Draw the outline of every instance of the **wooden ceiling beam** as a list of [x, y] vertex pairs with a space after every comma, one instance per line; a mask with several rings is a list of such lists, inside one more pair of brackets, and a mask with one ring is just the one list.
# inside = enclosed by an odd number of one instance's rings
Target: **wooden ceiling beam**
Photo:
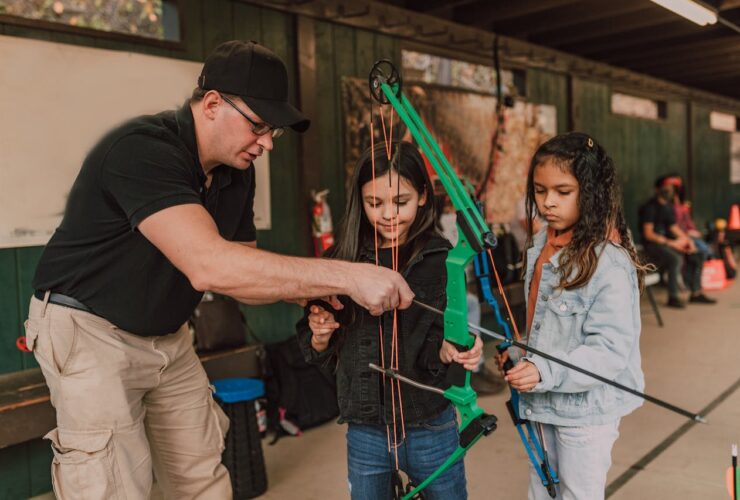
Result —
[[587, 45], [581, 44], [573, 44], [562, 46], [561, 49], [567, 52], [575, 52], [598, 60], [606, 59], [639, 49], [642, 44], [651, 44], [674, 38], [700, 34], [704, 28], [692, 23], [686, 23], [682, 20], [676, 20], [657, 26], [651, 26], [617, 34], [601, 39], [596, 39]]
[[481, 0], [406, 0], [406, 8], [411, 10], [429, 14], [435, 14], [441, 11], [445, 11], [475, 3], [481, 2]]
[[733, 35], [724, 37], [678, 44], [672, 44], [667, 46], [648, 49], [635, 50], [620, 56], [611, 57], [606, 62], [610, 64], [621, 66], [646, 66], [656, 61], [675, 59], [679, 59], [687, 55], [713, 53], [719, 51], [723, 53], [730, 51], [736, 50], [740, 43], [740, 37]]
[[709, 68], [727, 67], [733, 65], [740, 66], [740, 51], [729, 54], [710, 55], [702, 58], [700, 57], [688, 58], [681, 61], [673, 61], [662, 64], [652, 66], [644, 70], [649, 72], [654, 75], [669, 79], [688, 73], [700, 72]]
[[733, 67], [731, 68], [724, 68], [712, 72], [700, 74], [687, 74], [683, 77], [679, 81], [692, 85], [696, 85], [706, 82], [711, 82], [735, 78], [740, 78], [740, 67]]
[[489, 27], [493, 23], [497, 23], [502, 20], [516, 18], [539, 13], [552, 8], [575, 3], [580, 0], [550, 0], [546, 1], [538, 0], [519, 0], [515, 1], [507, 0], [502, 0], [495, 2], [488, 1], [481, 2], [477, 4], [454, 9], [453, 21], [466, 25]]
[[740, 0], [725, 0], [720, 2], [719, 8], [720, 12], [740, 7]]
[[534, 34], [574, 26], [599, 19], [603, 19], [607, 16], [614, 16], [645, 9], [646, 5], [644, 0], [627, 0], [611, 2], [606, 2], [600, 9], [593, 9], [593, 0], [583, 0], [576, 3], [559, 7], [554, 7], [540, 13], [535, 17], [526, 17], [497, 25], [497, 32], [521, 38]]
[[603, 20], [594, 21], [566, 29], [541, 32], [536, 36], [529, 38], [533, 42], [546, 44], [552, 47], [560, 47], [580, 42], [588, 45], [592, 40], [612, 35], [616, 35], [642, 28], [654, 26], [666, 23], [675, 19], [674, 14], [664, 9], [657, 11], [650, 6], [646, 9], [621, 15], [615, 16], [609, 19], [608, 23]]

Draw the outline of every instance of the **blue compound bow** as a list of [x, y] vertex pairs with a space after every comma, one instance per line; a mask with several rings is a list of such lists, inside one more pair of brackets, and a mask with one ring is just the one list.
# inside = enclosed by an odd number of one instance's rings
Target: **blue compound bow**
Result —
[[[557, 474], [550, 464], [540, 436], [536, 431], [532, 422], [522, 418], [519, 412], [519, 391], [509, 386], [511, 397], [506, 404], [508, 410], [530, 460], [542, 483], [552, 498], [556, 497], [556, 490], [555, 485], [560, 482]], [[500, 326], [506, 338], [510, 340], [514, 339], [509, 325], [503, 316], [498, 302], [493, 293], [491, 278], [492, 272], [502, 293], [503, 289], [498, 273], [491, 268], [495, 266], [492, 261], [491, 255], [486, 252], [481, 252], [475, 258], [474, 262], [475, 274], [479, 281], [483, 297], [493, 310], [496, 321]], [[502, 354], [511, 346], [510, 342], [504, 341], [497, 345], [498, 352]], [[503, 365], [506, 372], [514, 366], [510, 358]], [[482, 207], [479, 201], [477, 204], [482, 213]], [[515, 318], [508, 318], [513, 322]]]

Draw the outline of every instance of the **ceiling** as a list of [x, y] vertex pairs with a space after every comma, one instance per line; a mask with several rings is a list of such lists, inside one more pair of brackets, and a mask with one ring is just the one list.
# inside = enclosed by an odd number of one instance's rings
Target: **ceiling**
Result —
[[[479, 28], [611, 65], [625, 68], [666, 80], [740, 100], [740, 33], [722, 23], [701, 27], [647, 0], [380, 0], [384, 3], [430, 15], [468, 26]], [[703, 0], [718, 11], [720, 18], [740, 27], [740, 0]]]

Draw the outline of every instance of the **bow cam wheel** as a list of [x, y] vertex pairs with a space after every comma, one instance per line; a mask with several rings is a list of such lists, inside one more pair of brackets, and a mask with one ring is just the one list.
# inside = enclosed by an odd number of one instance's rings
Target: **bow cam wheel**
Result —
[[372, 68], [369, 77], [369, 86], [371, 94], [375, 100], [382, 104], [389, 104], [388, 98], [382, 90], [381, 85], [384, 83], [390, 86], [394, 91], [395, 96], [400, 99], [402, 83], [400, 75], [394, 65], [388, 59], [383, 59], [376, 62]]

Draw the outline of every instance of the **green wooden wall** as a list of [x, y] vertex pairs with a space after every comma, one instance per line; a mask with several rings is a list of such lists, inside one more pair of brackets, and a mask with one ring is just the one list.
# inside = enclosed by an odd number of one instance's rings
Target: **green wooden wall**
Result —
[[698, 227], [703, 228], [704, 223], [713, 221], [718, 217], [728, 218], [730, 206], [734, 203], [740, 203], [740, 184], [729, 184], [730, 174], [730, 133], [709, 129], [709, 113], [715, 109], [700, 105], [691, 105], [692, 141], [691, 155], [692, 161], [693, 209], [694, 217]]
[[383, 35], [320, 21], [315, 23], [316, 51], [316, 71], [318, 76], [317, 99], [320, 115], [316, 117], [320, 140], [321, 186], [330, 190], [328, 200], [336, 226], [344, 210], [345, 200], [344, 144], [343, 138], [344, 128], [341, 99], [341, 77], [357, 77], [366, 78], [375, 61], [382, 58], [400, 61], [400, 51], [398, 42], [394, 38]]
[[676, 172], [686, 178], [688, 170], [687, 156], [688, 152], [687, 138], [686, 103], [679, 101], [668, 101], [667, 118], [663, 120], [647, 120], [612, 114], [610, 110], [610, 100], [611, 90], [608, 84], [573, 79], [573, 119], [575, 129], [592, 134], [605, 148], [615, 161], [622, 181], [625, 212], [629, 224], [633, 231], [637, 230], [638, 207], [652, 195], [654, 178], [664, 173]]
[[[626, 211], [630, 224], [635, 228], [638, 204], [651, 195], [653, 179], [663, 173], [675, 170], [686, 177], [691, 163], [696, 218], [699, 223], [726, 214], [730, 204], [740, 200], [740, 185], [729, 185], [729, 134], [708, 129], [710, 107], [669, 99], [667, 119], [655, 121], [630, 118], [610, 114], [610, 85], [538, 69], [527, 70], [527, 99], [532, 102], [556, 105], [558, 133], [567, 131], [570, 123], [578, 130], [590, 133], [602, 143], [615, 160], [621, 173]], [[184, 49], [177, 50], [0, 24], [0, 34], [24, 37], [199, 61], [220, 42], [236, 38], [256, 40], [271, 48], [286, 62], [290, 75], [292, 100], [297, 103], [296, 18], [287, 14], [230, 0], [184, 0], [180, 2], [184, 25]], [[317, 73], [316, 106], [319, 115], [311, 117], [318, 130], [318, 144], [308, 145], [318, 149], [320, 186], [331, 189], [329, 200], [336, 225], [344, 210], [345, 190], [341, 80], [344, 76], [365, 77], [373, 62], [383, 57], [399, 61], [401, 42], [393, 37], [316, 20], [314, 26]], [[260, 247], [288, 254], [305, 255], [310, 254], [309, 227], [309, 199], [301, 184], [301, 162], [298, 137], [291, 133], [281, 137], [271, 156], [270, 176], [273, 230], [258, 232]], [[21, 333], [30, 294], [30, 280], [41, 251], [40, 247], [0, 250], [0, 374], [36, 366], [33, 356], [19, 352], [13, 345]], [[0, 499], [23, 498], [50, 490], [48, 469], [51, 456], [47, 445], [38, 440], [0, 450]], [[282, 340], [293, 333], [293, 326], [300, 314], [299, 307], [281, 303], [269, 306], [245, 307], [249, 323], [256, 335], [265, 342]]]

